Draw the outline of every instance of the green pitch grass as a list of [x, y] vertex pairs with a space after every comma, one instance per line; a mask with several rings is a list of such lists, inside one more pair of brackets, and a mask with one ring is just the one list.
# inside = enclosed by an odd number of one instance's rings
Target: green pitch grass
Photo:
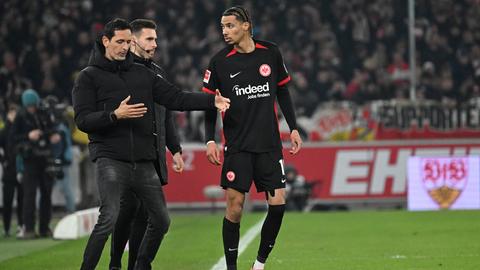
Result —
[[[371, 211], [368, 212], [298, 213], [287, 213], [276, 246], [269, 259], [266, 269], [271, 270], [427, 270], [433, 269], [474, 270], [480, 269], [480, 211], [443, 211], [439, 212]], [[209, 270], [223, 254], [221, 239], [221, 215], [197, 214], [195, 215], [172, 215], [172, 226], [161, 247], [154, 262], [153, 269], [200, 270]], [[38, 240], [20, 241], [13, 239], [0, 239], [0, 269], [5, 270], [29, 269], [40, 270], [57, 270], [79, 269], [83, 250], [86, 243], [85, 239], [70, 241]], [[256, 255], [259, 240], [258, 236], [239, 258], [239, 269], [248, 269]], [[241, 228], [244, 233], [262, 218], [263, 214], [246, 213]], [[108, 269], [108, 259], [109, 245], [107, 244], [98, 269]]]

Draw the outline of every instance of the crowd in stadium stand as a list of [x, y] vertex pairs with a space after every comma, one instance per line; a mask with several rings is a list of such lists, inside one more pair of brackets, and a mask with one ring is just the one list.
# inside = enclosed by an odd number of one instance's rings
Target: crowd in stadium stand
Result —
[[[0, 6], [0, 50], [2, 54], [0, 72], [0, 93], [2, 112], [9, 103], [18, 103], [23, 89], [34, 88], [43, 96], [54, 95], [68, 103], [75, 75], [87, 64], [92, 43], [105, 22], [115, 17], [121, 17], [129, 20], [142, 17], [153, 19], [158, 23], [158, 45], [156, 59], [169, 72], [170, 80], [182, 88], [193, 91], [200, 91], [204, 70], [213, 54], [224, 46], [219, 21], [222, 11], [230, 5], [241, 4], [252, 12], [255, 38], [271, 40], [279, 45], [293, 79], [290, 89], [299, 115], [310, 116], [318, 107], [321, 102], [335, 100], [349, 100], [359, 103], [380, 99], [407, 99], [409, 86], [408, 41], [408, 10], [406, 1], [382, 0], [338, 0], [256, 1], [188, 0], [184, 1], [128, 0], [111, 1], [103, 0], [62, 1], [48, 0], [3, 0]], [[416, 0], [417, 92], [417, 97], [445, 102], [462, 102], [480, 95], [480, 0]], [[179, 117], [179, 126], [201, 129], [193, 120], [188, 124]], [[184, 139], [200, 139], [198, 132], [185, 132]], [[187, 119], [197, 118], [193, 115], [180, 114]]]

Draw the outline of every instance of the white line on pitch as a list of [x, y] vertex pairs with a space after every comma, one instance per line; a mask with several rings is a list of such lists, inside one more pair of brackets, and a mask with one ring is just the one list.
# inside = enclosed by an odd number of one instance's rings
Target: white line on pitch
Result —
[[[265, 218], [264, 216], [262, 219], [247, 231], [243, 237], [242, 236], [239, 243], [238, 258], [243, 253], [248, 246], [255, 238], [260, 232]], [[225, 258], [223, 255], [217, 262], [210, 270], [226, 270], [226, 263]]]

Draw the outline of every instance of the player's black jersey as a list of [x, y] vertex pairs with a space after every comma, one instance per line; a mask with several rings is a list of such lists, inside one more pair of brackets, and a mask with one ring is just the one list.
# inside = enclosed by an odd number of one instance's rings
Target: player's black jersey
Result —
[[[268, 152], [281, 148], [281, 143], [279, 134], [275, 103], [278, 87], [286, 84], [290, 81], [290, 77], [284, 64], [282, 56], [276, 45], [265, 41], [255, 40], [255, 50], [250, 53], [238, 53], [232, 45], [226, 47], [212, 58], [203, 80], [203, 91], [214, 95], [216, 88], [220, 91], [222, 96], [229, 98], [231, 102], [230, 108], [223, 116], [223, 129], [228, 151]], [[207, 140], [213, 140], [214, 136], [207, 131]]]

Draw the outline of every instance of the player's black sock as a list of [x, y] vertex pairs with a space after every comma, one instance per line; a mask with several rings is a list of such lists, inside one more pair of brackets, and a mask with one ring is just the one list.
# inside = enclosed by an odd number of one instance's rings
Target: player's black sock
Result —
[[227, 267], [228, 270], [237, 270], [236, 263], [237, 265], [238, 248], [240, 233], [239, 229], [240, 227], [240, 223], [234, 223], [230, 221], [226, 218], [224, 218], [223, 223], [223, 236], [224, 250]]
[[274, 246], [276, 238], [280, 229], [285, 210], [285, 205], [269, 205], [268, 212], [267, 216], [263, 224], [261, 234], [261, 240], [258, 252], [257, 260], [262, 263], [266, 263], [265, 262]]

